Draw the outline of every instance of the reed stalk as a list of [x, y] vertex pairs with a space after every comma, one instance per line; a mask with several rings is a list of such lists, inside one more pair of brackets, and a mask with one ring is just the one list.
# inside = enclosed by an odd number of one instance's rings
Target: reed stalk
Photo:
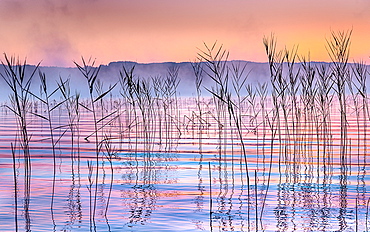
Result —
[[116, 148], [112, 146], [112, 144], [111, 140], [115, 138], [112, 137], [112, 133], [110, 132], [104, 136], [104, 142], [105, 152], [105, 156], [108, 161], [110, 165], [111, 173], [110, 183], [108, 197], [107, 196], [107, 201], [104, 213], [104, 216], [107, 217], [107, 213], [111, 197], [112, 190], [113, 186], [114, 177], [113, 160], [117, 155], [117, 153]]
[[18, 231], [18, 185], [17, 176], [16, 159], [16, 149], [14, 144], [12, 142], [11, 145], [12, 156], [13, 168], [13, 172], [14, 190], [14, 209], [15, 227], [15, 231]]
[[368, 227], [369, 221], [369, 212], [370, 200], [370, 196], [367, 201], [366, 208], [366, 215], [365, 219], [366, 223], [365, 221], [366, 227], [366, 231], [370, 231], [367, 229], [369, 229], [369, 225]]
[[94, 213], [95, 213], [93, 209], [93, 204], [92, 192], [92, 188], [94, 184], [93, 174], [94, 170], [94, 165], [93, 167], [92, 161], [88, 160], [87, 159], [88, 173], [88, 183], [87, 188], [89, 192], [89, 216], [90, 220], [89, 221], [90, 225], [90, 229], [91, 231], [94, 225], [95, 227]]
[[210, 162], [208, 162], [209, 178], [210, 199], [209, 212], [210, 227], [211, 231], [213, 230], [212, 221], [213, 206], [212, 193], [212, 181], [211, 166]]

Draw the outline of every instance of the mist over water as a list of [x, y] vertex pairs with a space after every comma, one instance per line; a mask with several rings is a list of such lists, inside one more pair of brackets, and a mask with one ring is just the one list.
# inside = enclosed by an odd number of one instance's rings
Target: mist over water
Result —
[[[151, 63], [145, 64], [133, 62], [112, 62], [107, 65], [101, 65], [100, 67], [99, 78], [106, 88], [118, 82], [120, 78], [120, 72], [123, 66], [127, 67], [127, 68], [135, 66], [135, 75], [140, 78], [147, 79], [158, 77], [165, 79], [168, 74], [168, 68], [175, 67], [179, 68], [179, 73], [180, 83], [178, 87], [178, 92], [180, 96], [184, 96], [186, 97], [195, 95], [195, 76], [190, 62], [176, 63], [172, 62], [160, 63]], [[80, 73], [76, 67], [67, 68], [61, 67], [50, 67], [42, 66], [42, 62], [39, 71], [44, 72], [51, 89], [57, 87], [57, 82], [61, 78], [64, 80], [70, 79], [71, 86], [71, 90], [81, 94], [82, 97], [88, 97], [88, 90], [84, 87], [87, 85], [85, 77]], [[269, 72], [267, 63], [258, 63], [246, 61], [231, 61], [230, 64], [233, 63], [243, 65], [247, 64], [246, 71], [250, 73], [246, 83], [259, 83], [269, 82]], [[2, 93], [0, 96], [0, 101], [6, 101], [10, 93], [9, 89], [4, 82], [3, 78], [0, 78], [0, 83], [2, 87]], [[38, 71], [32, 81], [31, 88], [33, 92], [39, 92], [39, 84]], [[203, 85], [209, 87], [213, 85], [212, 80], [205, 75]], [[34, 71], [35, 67], [33, 64], [26, 67], [26, 75], [30, 75]], [[112, 91], [115, 96], [119, 96], [119, 90], [117, 88]], [[3, 72], [3, 67], [0, 65], [0, 72]], [[203, 94], [208, 95], [207, 91], [203, 91]]]

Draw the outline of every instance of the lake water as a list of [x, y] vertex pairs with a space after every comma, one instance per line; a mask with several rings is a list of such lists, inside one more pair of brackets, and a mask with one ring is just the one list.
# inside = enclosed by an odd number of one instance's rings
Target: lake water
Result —
[[[304, 111], [297, 120], [289, 117], [289, 123], [278, 126], [266, 107], [265, 116], [259, 116], [251, 120], [247, 112], [243, 115], [241, 136], [226, 111], [221, 112], [209, 102], [203, 104], [201, 118], [193, 99], [182, 99], [178, 103], [178, 108], [146, 112], [144, 123], [140, 110], [133, 111], [127, 108], [119, 108], [117, 102], [111, 103], [109, 110], [100, 112], [102, 117], [117, 109], [116, 117], [110, 116], [99, 122], [103, 127], [95, 138], [93, 116], [82, 108], [73, 134], [67, 125], [70, 119], [65, 109], [56, 110], [52, 116], [55, 156], [51, 144], [49, 125], [43, 118], [30, 114], [27, 119], [30, 138], [30, 167], [20, 145], [20, 136], [14, 115], [3, 106], [0, 114], [0, 231], [113, 231], [370, 231], [369, 204], [370, 171], [367, 138], [370, 138], [366, 118], [359, 116], [349, 107], [347, 113], [348, 121], [345, 140], [340, 135], [343, 130], [337, 107], [330, 108], [331, 118], [326, 124]], [[39, 108], [37, 113], [45, 116], [44, 110]], [[15, 146], [13, 159], [11, 143]], [[96, 144], [96, 138], [102, 143]]]

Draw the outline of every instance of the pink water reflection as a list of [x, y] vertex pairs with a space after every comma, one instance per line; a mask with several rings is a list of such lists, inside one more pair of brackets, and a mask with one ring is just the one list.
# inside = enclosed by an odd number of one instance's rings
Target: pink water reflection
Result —
[[[15, 192], [12, 155], [10, 146], [17, 134], [15, 122], [10, 115], [2, 115], [0, 148], [1, 170], [0, 199], [2, 230], [14, 230], [16, 220], [19, 229], [30, 228], [35, 231], [49, 230], [84, 231], [88, 230], [109, 231], [137, 231], [210, 230], [243, 231], [254, 230], [257, 224], [260, 229], [279, 231], [289, 230], [293, 228], [308, 229], [308, 224], [316, 230], [339, 230], [345, 228], [355, 228], [357, 222], [360, 229], [366, 229], [369, 177], [369, 156], [366, 152], [368, 133], [362, 122], [360, 131], [355, 119], [348, 119], [348, 138], [350, 142], [345, 166], [341, 160], [338, 115], [333, 113], [330, 129], [332, 135], [326, 136], [311, 122], [302, 122], [293, 136], [283, 130], [281, 140], [273, 136], [267, 125], [260, 126], [256, 132], [247, 126], [243, 132], [248, 165], [246, 167], [240, 141], [235, 135], [235, 128], [228, 126], [228, 118], [224, 118], [226, 124], [221, 131], [211, 114], [206, 119], [210, 126], [200, 125], [181, 117], [180, 131], [174, 125], [166, 133], [162, 133], [158, 121], [154, 121], [144, 134], [142, 123], [134, 128], [123, 113], [121, 120], [107, 126], [107, 132], [111, 133], [111, 143], [117, 154], [109, 160], [103, 149], [99, 154], [99, 169], [98, 184], [96, 189], [96, 149], [91, 131], [93, 127], [90, 114], [83, 112], [79, 126], [79, 136], [73, 143], [70, 131], [64, 132], [64, 127], [57, 131], [56, 136], [63, 134], [57, 147], [56, 159], [55, 190], [53, 210], [50, 209], [54, 167], [47, 125], [38, 118], [30, 116], [31, 150], [31, 166], [29, 205], [25, 204], [28, 200], [22, 152], [16, 153], [16, 199]], [[180, 111], [179, 115], [185, 115], [189, 119], [197, 108], [188, 102], [187, 108]], [[66, 115], [55, 115], [56, 128], [66, 122]], [[95, 218], [91, 213], [96, 196]], [[249, 180], [248, 186], [246, 168], [248, 168]], [[94, 169], [89, 171], [88, 162]], [[104, 134], [100, 134], [98, 138], [103, 139]]]

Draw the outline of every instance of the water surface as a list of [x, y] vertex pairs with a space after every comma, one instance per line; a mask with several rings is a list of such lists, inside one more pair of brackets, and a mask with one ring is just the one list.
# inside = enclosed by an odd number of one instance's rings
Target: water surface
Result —
[[[282, 122], [280, 132], [273, 136], [274, 130], [261, 117], [257, 118], [258, 127], [246, 124], [242, 132], [242, 143], [235, 127], [226, 115], [217, 115], [216, 111], [205, 114], [203, 124], [194, 118], [195, 107], [188, 98], [179, 111], [175, 110], [176, 120], [169, 117], [155, 118], [145, 127], [144, 122], [132, 127], [132, 115], [121, 113], [120, 120], [114, 119], [99, 135], [99, 141], [109, 138], [97, 151], [95, 139], [91, 134], [94, 124], [90, 112], [81, 112], [78, 132], [73, 133], [66, 127], [54, 129], [54, 137], [60, 139], [55, 147], [55, 156], [53, 155], [48, 124], [40, 117], [29, 115], [28, 131], [31, 136], [30, 147], [30, 173], [29, 177], [14, 116], [3, 107], [0, 118], [0, 218], [2, 231], [58, 231], [305, 231], [369, 231], [369, 156], [367, 152], [367, 138], [370, 136], [364, 119], [352, 114], [348, 115], [348, 133], [344, 143], [340, 135], [341, 127], [338, 111], [333, 109], [330, 124], [322, 126], [303, 116], [300, 121], [290, 120], [286, 128]], [[68, 114], [61, 109], [53, 114], [53, 126], [57, 127], [68, 124]], [[13, 160], [11, 144], [16, 146]], [[218, 118], [224, 123], [217, 123]]]

